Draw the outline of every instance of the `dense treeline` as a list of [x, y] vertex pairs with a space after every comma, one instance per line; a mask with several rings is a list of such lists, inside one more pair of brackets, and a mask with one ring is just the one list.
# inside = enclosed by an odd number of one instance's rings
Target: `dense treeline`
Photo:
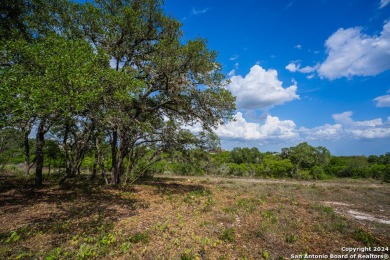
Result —
[[[138, 156], [138, 160], [133, 164], [133, 171], [128, 173], [125, 177], [125, 181], [140, 175], [167, 174], [190, 175], [210, 175], [233, 176], [278, 178], [291, 178], [309, 180], [319, 179], [321, 180], [335, 178], [372, 178], [390, 182], [390, 152], [383, 155], [357, 156], [334, 156], [324, 147], [314, 147], [305, 142], [289, 148], [284, 148], [279, 152], [261, 152], [256, 148], [235, 148], [230, 151], [223, 151], [219, 149], [218, 140], [214, 135], [214, 144], [207, 149], [198, 148], [172, 151], [168, 153], [163, 153], [160, 161], [148, 168], [148, 157], [154, 152], [150, 149], [145, 150]], [[1, 147], [0, 160], [0, 167], [9, 164], [23, 164], [24, 160], [21, 133], [14, 129], [5, 129], [0, 132]], [[49, 174], [64, 171], [65, 155], [58, 141], [48, 140], [44, 150], [45, 166]], [[96, 170], [95, 154], [91, 149], [85, 155], [81, 169], [84, 173], [88, 173], [93, 176]], [[105, 143], [102, 148], [103, 154], [107, 159], [103, 168], [108, 171], [111, 164], [109, 143]], [[35, 141], [30, 139], [31, 148], [35, 146]], [[19, 141], [15, 141], [15, 137], [19, 137]]]
[[[0, 127], [3, 136], [2, 157], [13, 157], [8, 139], [21, 140], [26, 174], [35, 167], [35, 185], [43, 185], [43, 166], [56, 163], [64, 168], [63, 182], [68, 178], [77, 175], [87, 158], [93, 158], [93, 176], [101, 175], [107, 181], [118, 185], [127, 172], [131, 174], [140, 167], [145, 171], [171, 152], [207, 146], [209, 139], [214, 136], [212, 129], [222, 121], [229, 120], [235, 108], [233, 95], [224, 88], [224, 77], [216, 60], [217, 54], [207, 48], [205, 39], [196, 39], [183, 42], [180, 22], [162, 12], [161, 0], [99, 0], [82, 4], [66, 0], [4, 0], [0, 6], [0, 51]], [[184, 127], [196, 123], [201, 124], [204, 131], [195, 135]], [[31, 134], [36, 135], [33, 144], [29, 138]]]
[[160, 164], [161, 169], [178, 174], [198, 175], [207, 174], [221, 175], [244, 176], [273, 177], [272, 178], [287, 177], [306, 180], [313, 179], [328, 179], [336, 177], [341, 178], [347, 177], [352, 178], [372, 178], [385, 181], [390, 183], [390, 152], [379, 156], [373, 155], [367, 156], [332, 156], [328, 150], [324, 147], [314, 147], [305, 142], [303, 142], [294, 147], [287, 148], [283, 148], [281, 152], [268, 152], [262, 153], [256, 148], [235, 148], [231, 151], [223, 151], [210, 153], [198, 150], [193, 152], [189, 155], [183, 157], [186, 161], [170, 160]]

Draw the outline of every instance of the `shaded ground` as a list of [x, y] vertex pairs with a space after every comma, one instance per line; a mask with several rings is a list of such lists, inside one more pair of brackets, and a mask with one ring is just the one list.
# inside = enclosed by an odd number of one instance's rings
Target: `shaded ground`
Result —
[[58, 186], [56, 181], [50, 181], [40, 190], [27, 184], [32, 180], [23, 180], [12, 177], [0, 177], [0, 259], [30, 258], [53, 259], [73, 259], [94, 258], [119, 259], [290, 259], [291, 254], [344, 254], [342, 247], [390, 246], [390, 226], [388, 222], [390, 214], [390, 185], [367, 181], [332, 181], [304, 182], [299, 181], [234, 179], [203, 177], [169, 177], [159, 176], [153, 180], [143, 181], [128, 187], [115, 188], [110, 186], [88, 185], [80, 181], [72, 180], [65, 186]]

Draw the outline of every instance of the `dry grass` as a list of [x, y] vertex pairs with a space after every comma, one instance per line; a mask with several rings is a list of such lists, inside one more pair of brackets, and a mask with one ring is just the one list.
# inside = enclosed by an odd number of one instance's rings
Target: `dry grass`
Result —
[[336, 182], [259, 181], [201, 177], [183, 178], [173, 178], [161, 177], [138, 183], [129, 187], [114, 188], [110, 186], [88, 185], [82, 182], [75, 182], [61, 187], [50, 181], [40, 190], [26, 184], [28, 181], [8, 177], [0, 179], [0, 259], [30, 258], [51, 259], [73, 259], [94, 258], [117, 259], [282, 259], [289, 259], [291, 254], [341, 254], [341, 247], [390, 246], [390, 225], [379, 223], [375, 221], [358, 220], [347, 214], [351, 209], [383, 219], [390, 214], [390, 185], [366, 181]]

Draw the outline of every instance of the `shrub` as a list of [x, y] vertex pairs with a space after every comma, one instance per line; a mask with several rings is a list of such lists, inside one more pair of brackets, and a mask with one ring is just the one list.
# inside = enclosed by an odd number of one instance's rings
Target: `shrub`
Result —
[[219, 238], [224, 241], [230, 242], [234, 242], [235, 240], [234, 235], [235, 231], [234, 228], [228, 228], [224, 230], [221, 233]]
[[390, 165], [387, 165], [385, 169], [384, 168], [383, 181], [389, 183], [390, 183]]

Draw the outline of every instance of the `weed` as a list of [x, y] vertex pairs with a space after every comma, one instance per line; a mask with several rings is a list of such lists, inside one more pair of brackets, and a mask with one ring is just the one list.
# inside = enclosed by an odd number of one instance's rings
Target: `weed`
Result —
[[259, 253], [263, 258], [267, 260], [267, 258], [268, 260], [270, 256], [269, 255], [268, 251], [264, 250], [266, 249], [261, 249], [260, 248]]
[[99, 240], [98, 244], [102, 246], [109, 246], [115, 242], [116, 242], [116, 238], [114, 234], [108, 233], [106, 234], [104, 234]]
[[10, 235], [5, 241], [5, 243], [12, 243], [16, 242], [20, 239], [20, 235], [15, 231], [13, 231], [13, 233], [12, 231]]
[[22, 259], [31, 258], [33, 255], [33, 253], [29, 252], [23, 252], [19, 254], [14, 258], [17, 259]]
[[196, 258], [195, 256], [190, 249], [188, 250], [187, 250], [183, 253], [181, 254], [180, 259], [183, 260], [195, 260]]
[[265, 238], [267, 233], [269, 229], [269, 227], [266, 223], [262, 223], [259, 227], [255, 232], [255, 236], [261, 238]]
[[264, 219], [273, 224], [274, 224], [278, 222], [278, 217], [273, 214], [275, 213], [271, 212], [273, 211], [268, 210], [264, 211], [262, 215]]
[[211, 197], [213, 196], [208, 195], [205, 202], [205, 206], [208, 208], [209, 208], [215, 204], [215, 202], [213, 198]]
[[294, 243], [298, 240], [299, 236], [294, 234], [286, 234], [285, 237], [285, 241], [288, 243]]
[[130, 242], [123, 242], [121, 245], [121, 251], [122, 253], [126, 253], [131, 249], [132, 245]]
[[175, 238], [171, 240], [171, 243], [175, 246], [177, 247], [180, 246], [181, 242], [180, 239], [176, 238]]
[[245, 198], [241, 198], [243, 199], [240, 199], [235, 203], [237, 207], [246, 212], [247, 212], [251, 213], [255, 211], [258, 204], [258, 200], [250, 198], [251, 199]]
[[139, 242], [145, 243], [145, 244], [149, 242], [149, 237], [148, 233], [142, 232], [138, 232], [140, 233], [137, 233], [133, 235], [129, 238], [129, 241], [133, 243], [141, 243]]
[[226, 228], [228, 229], [224, 229], [221, 233], [219, 237], [222, 240], [228, 242], [235, 242], [235, 238], [234, 235], [235, 231], [234, 228]]
[[163, 232], [168, 229], [168, 223], [166, 222], [163, 223], [159, 222], [154, 226], [155, 230], [156, 230], [162, 233]]
[[199, 204], [200, 204], [201, 200], [200, 198], [206, 196], [210, 197], [209, 196], [211, 195], [211, 191], [207, 189], [200, 189], [198, 190], [192, 191], [188, 193], [187, 194], [183, 201], [191, 205], [194, 203]]
[[44, 260], [52, 260], [59, 259], [62, 253], [62, 249], [59, 247], [56, 248], [49, 253], [49, 254], [44, 257]]
[[356, 230], [355, 231], [355, 237], [358, 241], [362, 242], [366, 245], [368, 246], [372, 246], [378, 243], [378, 240], [371, 235], [371, 234], [364, 230], [360, 228]]
[[98, 253], [96, 247], [85, 243], [81, 244], [79, 249], [77, 253], [77, 259], [83, 259], [91, 257], [97, 257], [98, 255]]

